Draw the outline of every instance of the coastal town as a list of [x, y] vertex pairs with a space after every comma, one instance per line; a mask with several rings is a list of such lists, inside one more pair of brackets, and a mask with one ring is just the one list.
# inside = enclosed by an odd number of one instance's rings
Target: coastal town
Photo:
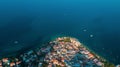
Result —
[[119, 65], [115, 66], [114, 64], [110, 63], [106, 60], [101, 57], [86, 47], [75, 38], [71, 37], [60, 37], [56, 38], [56, 39], [49, 42], [45, 45], [41, 47], [37, 48], [33, 50], [31, 50], [19, 55], [20, 56], [16, 57], [1, 58], [0, 63], [0, 67], [120, 67]]

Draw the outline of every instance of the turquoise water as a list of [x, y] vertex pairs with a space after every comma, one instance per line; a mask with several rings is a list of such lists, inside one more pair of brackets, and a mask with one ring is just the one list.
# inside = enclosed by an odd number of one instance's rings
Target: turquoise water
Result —
[[[91, 49], [95, 51], [97, 53], [101, 55], [110, 61], [116, 64], [120, 63], [119, 61], [120, 59], [120, 53], [119, 55], [120, 50], [119, 46], [120, 42], [120, 31], [119, 27], [120, 23], [120, 4], [119, 6], [120, 1], [114, 0], [108, 0], [110, 1], [104, 0], [97, 0], [99, 1], [91, 0], [56, 0], [38, 0], [24, 0], [26, 1], [21, 0], [21, 1], [16, 0], [12, 0], [10, 1], [0, 1], [0, 49], [0, 57], [4, 56], [21, 52], [29, 49], [38, 45], [41, 45], [42, 42], [46, 41], [55, 37], [58, 35], [63, 35], [75, 37], [77, 38], [83, 43]], [[16, 45], [15, 41], [19, 42]], [[94, 35], [91, 38], [90, 35]]]

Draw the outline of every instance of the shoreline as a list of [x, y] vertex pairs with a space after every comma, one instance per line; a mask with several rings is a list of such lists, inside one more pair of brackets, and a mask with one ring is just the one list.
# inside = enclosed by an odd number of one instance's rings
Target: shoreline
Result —
[[[33, 48], [25, 51], [23, 53], [19, 54], [20, 56], [23, 55], [23, 57], [25, 53], [30, 53], [28, 52], [32, 51], [34, 55], [35, 54], [37, 53], [34, 53], [37, 49], [40, 50], [43, 48], [45, 49], [49, 46], [54, 47], [56, 45], [52, 45], [52, 46], [48, 43], [52, 42], [54, 43], [55, 40], [56, 42], [58, 38], [69, 38], [74, 41], [80, 43], [80, 47], [81, 47], [81, 46], [87, 50], [92, 54], [93, 54], [94, 58], [95, 57], [103, 63], [105, 63], [113, 65], [115, 64], [112, 64], [107, 60], [98, 54], [96, 53], [88, 47], [86, 46], [77, 39], [73, 37], [65, 36], [56, 36], [58, 37], [54, 37], [49, 40], [49, 42], [48, 41], [40, 43], [43, 45], [40, 45], [40, 44]], [[68, 41], [69, 44], [69, 40], [67, 40], [66, 40], [62, 39], [67, 42]], [[17, 58], [18, 57], [12, 56], [13, 57]], [[46, 51], [45, 54], [46, 56]], [[9, 56], [8, 58], [10, 58]], [[58, 43], [59, 43], [59, 42], [58, 41]], [[79, 49], [80, 49], [81, 48], [79, 48]], [[44, 52], [43, 51], [43, 53], [44, 53]], [[84, 55], [84, 54], [83, 53], [83, 55]], [[86, 56], [87, 56], [87, 55], [86, 54]], [[102, 67], [103, 67], [103, 66], [102, 65]]]

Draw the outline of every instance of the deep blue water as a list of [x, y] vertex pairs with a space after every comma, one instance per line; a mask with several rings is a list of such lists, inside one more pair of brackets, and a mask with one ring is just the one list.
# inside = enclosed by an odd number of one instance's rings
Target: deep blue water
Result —
[[[110, 1], [104, 0], [56, 0], [5, 0], [1, 0], [0, 3], [0, 57], [12, 54], [16, 54], [15, 52], [19, 53], [20, 52], [24, 51], [34, 46], [35, 47], [40, 41], [40, 43], [48, 38], [58, 35], [66, 35], [75, 37], [79, 39], [80, 41], [93, 50], [97, 53], [104, 57], [108, 60], [116, 64], [120, 63], [120, 15], [120, 1], [116, 0], [108, 0]], [[94, 35], [91, 39], [90, 35]], [[17, 43], [14, 42], [18, 41], [17, 42]]]

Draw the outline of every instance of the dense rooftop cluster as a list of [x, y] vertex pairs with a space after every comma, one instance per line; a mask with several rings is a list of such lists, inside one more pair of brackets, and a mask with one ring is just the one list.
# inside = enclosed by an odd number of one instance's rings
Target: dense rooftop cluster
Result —
[[[19, 55], [16, 59], [16, 57], [2, 58], [0, 61], [0, 67], [115, 67], [114, 65], [109, 63], [105, 60], [88, 49], [83, 45], [76, 39], [71, 37], [59, 37], [52, 41], [39, 48], [34, 49]], [[116, 66], [119, 67], [119, 65]]]
[[[79, 41], [74, 38], [67, 37], [63, 37], [61, 38], [57, 38], [56, 41], [50, 42], [53, 43], [54, 43], [53, 50], [54, 51], [49, 52], [46, 56], [44, 60], [48, 63], [49, 63], [49, 66], [51, 67], [52, 65], [56, 66], [54, 65], [58, 65], [62, 67], [66, 66], [69, 67], [87, 67], [85, 66], [92, 67], [94, 66], [99, 67], [103, 67], [104, 65], [104, 64], [101, 59], [100, 59], [97, 57], [82, 45]], [[64, 64], [65, 62], [65, 66]]]

